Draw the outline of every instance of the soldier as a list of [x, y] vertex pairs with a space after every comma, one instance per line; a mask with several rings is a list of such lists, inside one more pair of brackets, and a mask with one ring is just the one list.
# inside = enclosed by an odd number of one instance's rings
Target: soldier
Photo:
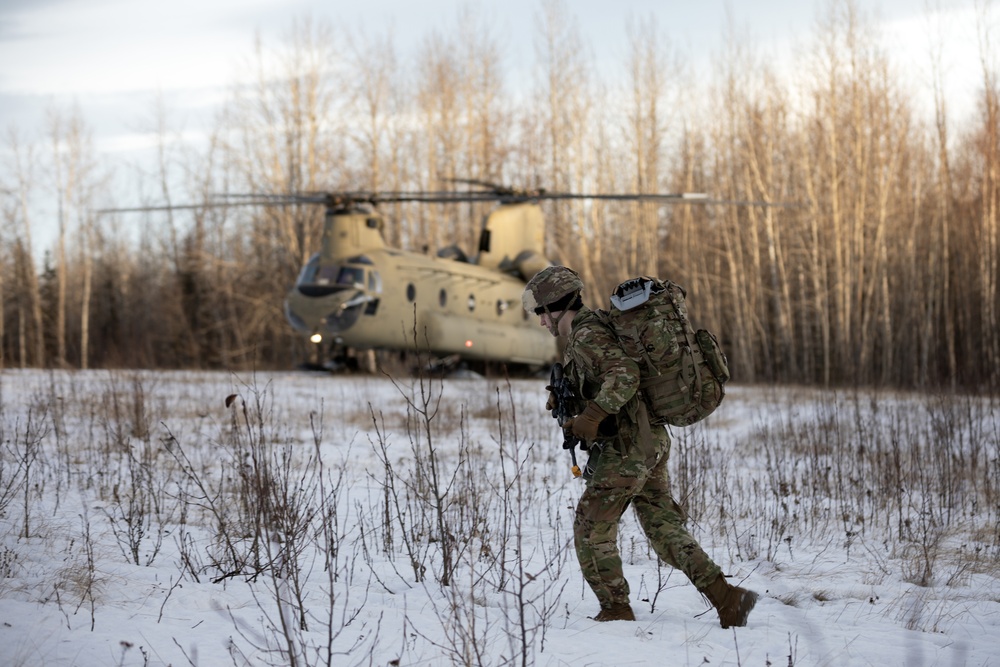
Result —
[[[550, 266], [529, 280], [522, 297], [524, 309], [540, 316], [540, 322], [552, 335], [566, 338], [564, 371], [575, 391], [576, 403], [569, 414], [577, 415], [562, 426], [584, 441], [589, 456], [584, 475], [587, 484], [575, 510], [574, 543], [582, 573], [601, 604], [594, 621], [635, 620], [617, 546], [618, 523], [626, 508], [631, 504], [642, 528], [661, 560], [682, 571], [717, 610], [722, 628], [745, 625], [759, 595], [728, 583], [721, 571], [686, 529], [682, 510], [670, 495], [668, 471], [669, 435], [664, 427], [650, 424], [638, 393], [639, 369], [637, 362], [626, 355], [611, 331], [582, 302], [583, 285], [577, 273], [563, 266]], [[547, 409], [553, 409], [556, 397], [550, 393]]]

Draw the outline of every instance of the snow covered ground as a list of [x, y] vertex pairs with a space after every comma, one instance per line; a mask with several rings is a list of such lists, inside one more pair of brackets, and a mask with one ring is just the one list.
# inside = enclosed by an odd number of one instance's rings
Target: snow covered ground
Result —
[[623, 520], [620, 541], [638, 622], [594, 623], [597, 604], [583, 582], [570, 545], [573, 507], [583, 485], [572, 477], [554, 422], [544, 411], [544, 381], [351, 378], [305, 373], [200, 373], [7, 371], [0, 373], [0, 664], [6, 665], [568, 665], [1000, 665], [1000, 419], [995, 400], [950, 396], [734, 386], [717, 413], [693, 429], [675, 429], [671, 465], [675, 495], [691, 514], [691, 530], [732, 579], [763, 594], [746, 628], [723, 630], [705, 601], [679, 573], [658, 565], [630, 511]]

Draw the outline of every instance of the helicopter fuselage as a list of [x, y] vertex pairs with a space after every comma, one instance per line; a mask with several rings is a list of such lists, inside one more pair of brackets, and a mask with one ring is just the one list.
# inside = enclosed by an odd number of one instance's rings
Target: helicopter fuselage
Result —
[[328, 218], [323, 250], [310, 259], [284, 301], [286, 316], [293, 327], [316, 342], [331, 341], [349, 348], [425, 351], [438, 356], [456, 355], [460, 358], [544, 366], [556, 360], [555, 340], [524, 312], [520, 302], [525, 280], [511, 272], [458, 259], [433, 256], [386, 247], [380, 234], [381, 220], [361, 212], [331, 214]]

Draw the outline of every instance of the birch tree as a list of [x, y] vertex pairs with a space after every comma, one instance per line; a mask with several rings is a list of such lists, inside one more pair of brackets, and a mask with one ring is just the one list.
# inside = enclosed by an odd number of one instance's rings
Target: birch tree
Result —
[[52, 184], [56, 192], [58, 232], [55, 266], [57, 283], [56, 320], [56, 349], [55, 364], [66, 366], [67, 300], [69, 261], [66, 251], [67, 236], [71, 233], [76, 240], [77, 258], [81, 273], [77, 293], [79, 307], [80, 367], [87, 368], [90, 344], [90, 301], [92, 289], [95, 231], [94, 209], [98, 190], [104, 186], [104, 177], [100, 174], [89, 130], [85, 125], [79, 107], [74, 107], [67, 113], [53, 108], [47, 113], [49, 142], [51, 147], [51, 166]]
[[[544, 0], [537, 24], [535, 44], [536, 62], [536, 79], [534, 96], [536, 113], [535, 133], [530, 140], [539, 142], [540, 171], [546, 175], [545, 188], [556, 191], [583, 192], [593, 176], [590, 168], [591, 154], [589, 150], [594, 109], [600, 101], [592, 81], [591, 72], [594, 68], [592, 56], [580, 33], [578, 22], [569, 12], [567, 4], [561, 0]], [[549, 257], [554, 263], [577, 267], [586, 284], [593, 285], [601, 267], [594, 265], [590, 250], [597, 240], [587, 226], [586, 204], [577, 202], [550, 205], [547, 225]]]
[[[629, 108], [624, 142], [630, 147], [634, 164], [632, 190], [636, 193], [656, 193], [662, 189], [666, 146], [667, 101], [666, 79], [669, 68], [666, 58], [666, 40], [658, 32], [655, 20], [651, 18], [638, 24], [629, 24], [630, 52], [628, 60]], [[659, 205], [653, 202], [635, 202], [631, 207], [631, 224], [626, 226], [630, 232], [625, 244], [629, 250], [627, 262], [630, 275], [657, 275], [660, 232]]]
[[976, 262], [981, 322], [978, 328], [984, 368], [989, 369], [987, 379], [993, 387], [1000, 379], [1000, 335], [998, 331], [998, 282], [1000, 278], [1000, 188], [1000, 88], [988, 17], [985, 6], [982, 6], [978, 25], [982, 83], [981, 106], [981, 122], [978, 132], [978, 145], [981, 168], [980, 190], [981, 210], [976, 237]]
[[15, 258], [16, 292], [18, 296], [18, 333], [20, 353], [19, 358], [22, 367], [31, 364], [43, 368], [46, 363], [44, 332], [44, 322], [38, 280], [34, 265], [32, 238], [33, 225], [31, 199], [36, 186], [37, 165], [34, 145], [24, 142], [16, 130], [11, 129], [7, 135], [7, 147], [11, 162], [9, 170], [14, 178], [13, 190], [16, 203], [14, 215], [22, 229], [15, 247]]

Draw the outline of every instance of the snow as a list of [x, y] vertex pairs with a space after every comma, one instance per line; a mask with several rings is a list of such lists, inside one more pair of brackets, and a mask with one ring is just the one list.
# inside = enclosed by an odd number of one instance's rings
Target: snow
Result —
[[675, 495], [690, 511], [692, 532], [733, 580], [762, 594], [746, 628], [725, 629], [692, 584], [653, 556], [631, 512], [622, 520], [620, 544], [638, 622], [594, 623], [597, 603], [583, 581], [571, 546], [573, 508], [583, 483], [572, 478], [555, 423], [544, 411], [544, 380], [437, 380], [337, 377], [320, 373], [66, 372], [7, 370], [0, 380], [0, 665], [574, 665], [1000, 665], [1000, 419], [994, 398], [733, 385], [720, 409], [702, 424], [674, 431], [671, 471]]

